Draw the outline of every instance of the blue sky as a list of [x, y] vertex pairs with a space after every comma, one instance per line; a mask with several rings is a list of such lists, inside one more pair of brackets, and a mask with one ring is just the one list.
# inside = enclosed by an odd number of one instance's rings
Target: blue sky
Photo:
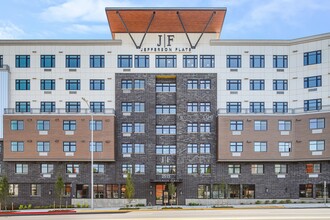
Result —
[[111, 36], [105, 13], [105, 7], [227, 7], [227, 12], [223, 29], [222, 28], [221, 39], [291, 39], [330, 32], [330, 0], [1, 0], [0, 27], [0, 39], [110, 39]]

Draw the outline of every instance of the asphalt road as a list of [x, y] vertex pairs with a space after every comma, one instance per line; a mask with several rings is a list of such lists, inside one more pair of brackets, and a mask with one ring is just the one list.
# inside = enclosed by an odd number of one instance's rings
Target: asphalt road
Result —
[[166, 220], [170, 219], [187, 220], [195, 219], [202, 220], [330, 220], [330, 209], [326, 208], [320, 209], [257, 209], [213, 210], [198, 210], [158, 211], [135, 211], [127, 213], [99, 214], [90, 214], [46, 216], [22, 216], [0, 217], [0, 220], [5, 218], [13, 220], [52, 220], [128, 220], [134, 219], [153, 220]]

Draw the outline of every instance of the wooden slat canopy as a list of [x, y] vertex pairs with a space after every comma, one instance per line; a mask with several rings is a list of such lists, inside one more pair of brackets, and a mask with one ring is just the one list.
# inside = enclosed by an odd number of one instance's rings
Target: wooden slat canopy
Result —
[[[216, 33], [220, 34], [226, 13], [226, 8], [106, 8], [106, 13], [113, 39], [115, 39], [115, 33], [127, 33], [127, 28], [130, 33], [145, 33], [154, 13], [154, 18], [151, 23], [148, 33], [185, 33], [180, 21], [178, 14], [178, 12], [184, 25], [187, 33], [202, 33], [203, 31], [206, 33]], [[214, 14], [211, 20], [212, 13]]]

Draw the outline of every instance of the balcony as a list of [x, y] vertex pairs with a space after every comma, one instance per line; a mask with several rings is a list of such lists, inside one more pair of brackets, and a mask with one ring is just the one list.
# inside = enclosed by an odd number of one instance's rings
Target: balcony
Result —
[[[56, 115], [60, 114], [73, 115], [90, 115], [90, 111], [88, 108], [84, 109], [79, 109], [76, 111], [69, 111], [68, 113], [67, 109], [61, 108], [56, 108], [54, 111], [50, 112], [49, 111], [45, 112], [41, 111], [41, 109], [39, 108], [31, 108], [29, 112], [16, 112], [15, 108], [8, 108], [4, 109], [4, 114], [7, 115], [29, 115], [33, 114], [44, 115]], [[112, 108], [106, 108], [101, 112], [93, 112], [93, 115], [115, 115], [115, 110]]]

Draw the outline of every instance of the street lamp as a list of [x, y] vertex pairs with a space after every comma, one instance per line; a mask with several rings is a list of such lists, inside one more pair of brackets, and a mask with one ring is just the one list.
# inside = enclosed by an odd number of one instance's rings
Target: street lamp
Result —
[[90, 112], [91, 118], [91, 125], [92, 123], [91, 130], [91, 146], [92, 146], [90, 150], [91, 152], [91, 191], [91, 208], [93, 211], [94, 207], [94, 188], [93, 190], [94, 184], [94, 174], [93, 176], [94, 170], [93, 168], [94, 164], [94, 125], [93, 112], [89, 105], [88, 100], [83, 97], [82, 98], [82, 99], [87, 105]]

